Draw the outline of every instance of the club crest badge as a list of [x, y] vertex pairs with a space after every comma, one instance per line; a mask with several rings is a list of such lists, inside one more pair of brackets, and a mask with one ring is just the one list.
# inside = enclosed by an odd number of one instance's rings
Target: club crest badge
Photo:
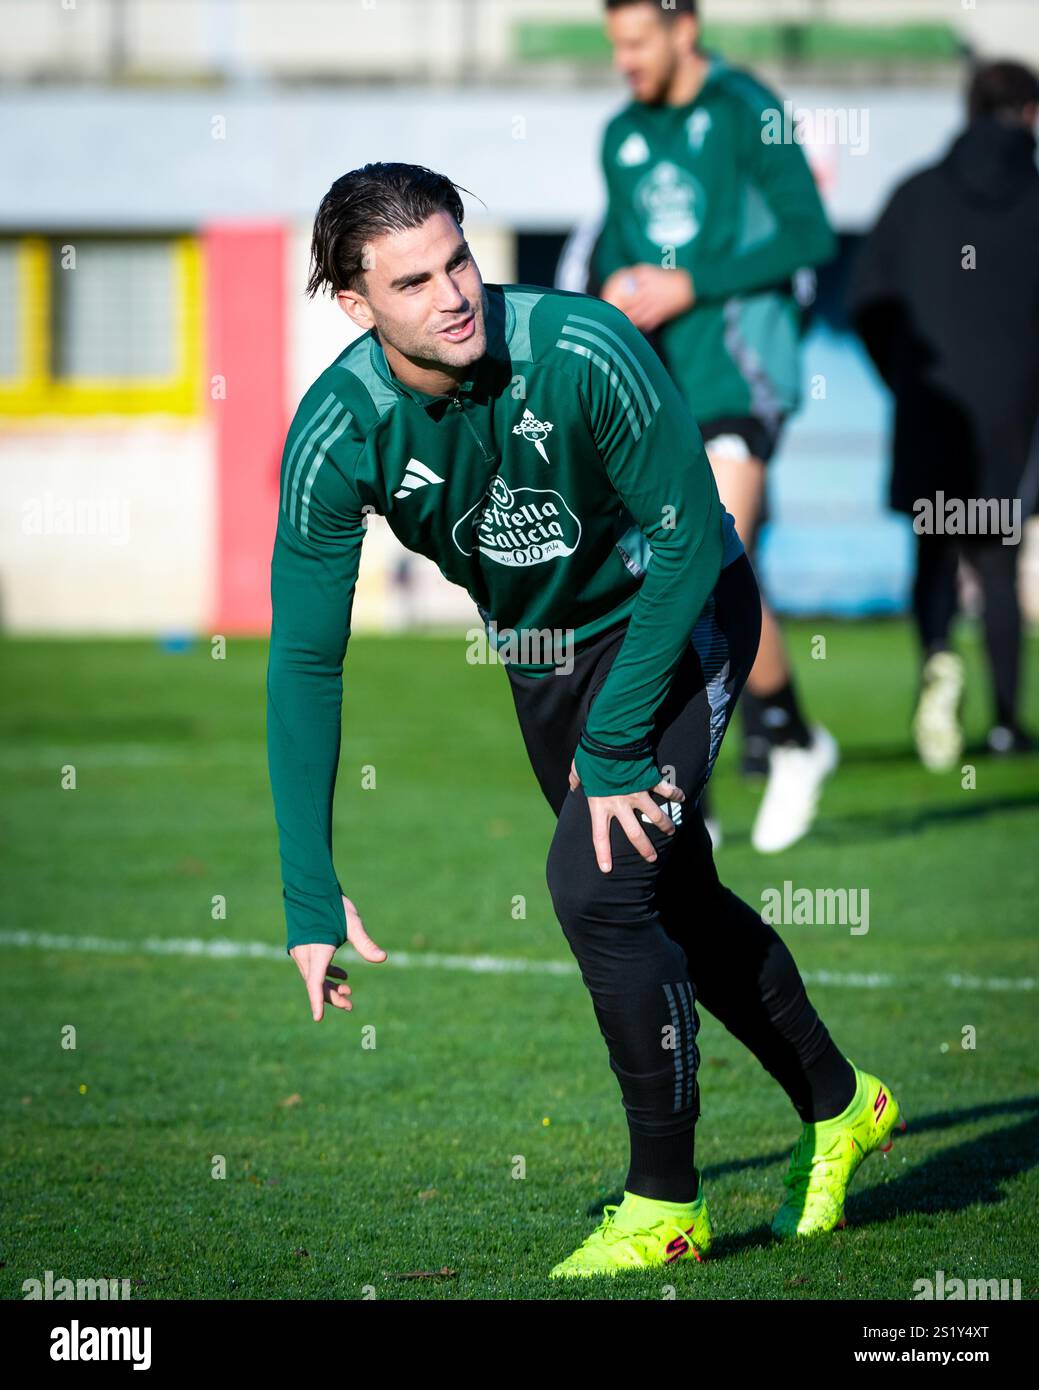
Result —
[[529, 409], [525, 409], [521, 423], [513, 427], [513, 433], [521, 436], [534, 444], [539, 453], [546, 463], [550, 462], [544, 446], [544, 441], [553, 428], [552, 422], [538, 420]]

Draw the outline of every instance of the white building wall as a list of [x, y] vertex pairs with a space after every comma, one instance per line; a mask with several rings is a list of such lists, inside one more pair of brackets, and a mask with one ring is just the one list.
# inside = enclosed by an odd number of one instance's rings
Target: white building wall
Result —
[[[465, 198], [468, 227], [560, 231], [600, 212], [604, 200], [598, 161], [603, 125], [625, 100], [622, 87], [550, 92], [512, 87], [474, 90], [356, 88], [344, 83], [340, 89], [260, 92], [248, 85], [213, 91], [140, 91], [62, 87], [0, 90], [0, 128], [18, 131], [18, 139], [0, 140], [0, 226], [48, 228], [191, 227], [216, 218], [285, 218], [310, 221], [321, 196], [336, 176], [372, 160], [409, 161], [442, 171], [477, 195]], [[961, 93], [947, 89], [842, 88], [801, 85], [783, 92], [795, 110], [838, 113], [837, 140], [827, 144], [828, 117], [813, 117], [825, 143], [808, 151], [819, 167], [828, 212], [838, 230], [859, 231], [876, 216], [896, 181], [942, 154], [962, 123]]]
[[5, 428], [0, 434], [0, 619], [5, 630], [16, 632], [73, 633], [206, 631], [213, 609], [215, 480], [211, 432], [205, 424], [145, 420], [138, 422], [100, 418], [87, 422], [44, 422]]

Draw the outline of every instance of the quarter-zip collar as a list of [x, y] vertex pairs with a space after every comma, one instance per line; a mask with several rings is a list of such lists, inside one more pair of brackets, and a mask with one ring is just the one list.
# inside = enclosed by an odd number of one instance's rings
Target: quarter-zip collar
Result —
[[511, 378], [511, 365], [507, 345], [515, 313], [499, 285], [485, 285], [487, 296], [486, 330], [487, 334], [487, 349], [484, 355], [473, 364], [472, 375], [447, 394], [432, 395], [407, 385], [392, 372], [377, 334], [373, 330], [371, 356], [376, 372], [397, 394], [406, 395], [426, 409], [466, 398], [484, 401], [498, 394]]

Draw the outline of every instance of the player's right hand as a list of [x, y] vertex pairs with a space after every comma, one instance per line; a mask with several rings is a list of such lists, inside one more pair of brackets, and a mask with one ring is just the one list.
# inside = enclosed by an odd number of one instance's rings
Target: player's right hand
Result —
[[627, 303], [635, 289], [635, 284], [632, 267], [621, 267], [610, 275], [599, 290], [599, 297], [608, 303], [624, 311]]
[[[307, 943], [292, 948], [290, 953], [306, 983], [313, 1021], [322, 1021], [324, 1002], [351, 1012], [352, 1004], [347, 997], [351, 994], [350, 986], [343, 984], [333, 985], [328, 977], [345, 982], [349, 973], [330, 963], [337, 948], [326, 943]], [[380, 963], [387, 958], [387, 953], [370, 938], [353, 903], [344, 895], [342, 899], [347, 923], [347, 939], [364, 959], [372, 963]]]

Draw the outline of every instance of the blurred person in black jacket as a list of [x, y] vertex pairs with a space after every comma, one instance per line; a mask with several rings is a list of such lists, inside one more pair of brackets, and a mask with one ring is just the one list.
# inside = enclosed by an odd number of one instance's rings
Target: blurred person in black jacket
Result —
[[918, 546], [912, 608], [923, 653], [923, 673], [913, 724], [914, 740], [924, 764], [937, 770], [954, 766], [964, 747], [959, 717], [963, 685], [963, 662], [949, 647], [949, 633], [957, 608], [957, 562], [961, 556], [976, 576], [983, 596], [985, 641], [992, 680], [995, 721], [987, 740], [994, 753], [1023, 752], [1033, 746], [1019, 718], [1021, 630], [1017, 577], [1021, 535], [1039, 496], [1039, 176], [1034, 129], [1039, 109], [1039, 78], [1017, 62], [993, 62], [976, 70], [968, 94], [969, 123], [940, 161], [898, 186], [861, 250], [852, 275], [848, 303], [854, 324], [895, 401], [891, 507], [913, 515]]

